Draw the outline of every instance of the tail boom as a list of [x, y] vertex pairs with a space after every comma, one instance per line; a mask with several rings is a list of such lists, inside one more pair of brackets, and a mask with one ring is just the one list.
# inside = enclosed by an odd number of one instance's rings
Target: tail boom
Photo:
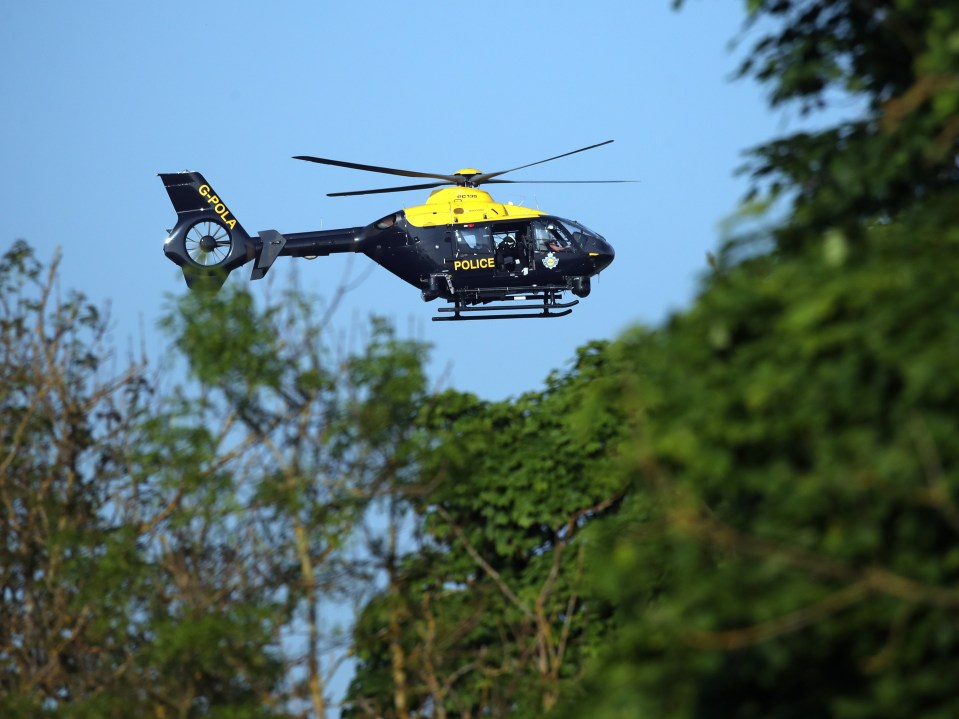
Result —
[[325, 256], [336, 252], [363, 252], [364, 227], [325, 231], [294, 233], [285, 236], [274, 230], [261, 230], [256, 238], [248, 234], [224, 201], [200, 173], [199, 172], [160, 173], [160, 177], [177, 214], [177, 223], [168, 233], [164, 246], [164, 254], [182, 269], [188, 287], [219, 289], [229, 273], [252, 260], [254, 264], [251, 279], [262, 279], [278, 256], [307, 257]]

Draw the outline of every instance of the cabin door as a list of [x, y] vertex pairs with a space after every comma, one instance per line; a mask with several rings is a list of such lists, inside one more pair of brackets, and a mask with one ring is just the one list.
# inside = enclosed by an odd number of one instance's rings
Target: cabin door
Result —
[[469, 278], [483, 278], [492, 276], [495, 269], [495, 254], [489, 225], [469, 223], [453, 226], [451, 241], [452, 263], [454, 275], [465, 276]]

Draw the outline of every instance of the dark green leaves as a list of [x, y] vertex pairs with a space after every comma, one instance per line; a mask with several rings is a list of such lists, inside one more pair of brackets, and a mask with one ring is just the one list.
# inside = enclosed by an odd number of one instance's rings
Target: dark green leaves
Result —
[[959, 17], [954, 9], [892, 0], [874, 3], [809, 0], [760, 0], [749, 4], [753, 29], [762, 32], [741, 69], [741, 75], [754, 77], [770, 88], [770, 105], [797, 104], [804, 113], [836, 105], [844, 107], [861, 102], [861, 117], [813, 132], [799, 132], [753, 149], [749, 166], [758, 192], [786, 193], [794, 210], [778, 234], [781, 247], [790, 251], [831, 226], [839, 226], [855, 240], [869, 223], [886, 220], [932, 194], [955, 190], [959, 177], [956, 168], [959, 133], [956, 111], [959, 106], [959, 51], [954, 40]]
[[[864, 245], [845, 247], [837, 234], [789, 260], [759, 257], [711, 277], [694, 306], [657, 331], [623, 338], [621, 352], [635, 360], [631, 372], [645, 416], [632, 460], [633, 490], [621, 513], [599, 529], [607, 537], [595, 559], [596, 579], [617, 611], [618, 630], [612, 649], [589, 683], [594, 716], [617, 716], [623, 703], [659, 716], [711, 715], [719, 705], [724, 716], [947, 716], [955, 707], [951, 684], [941, 679], [959, 669], [951, 658], [959, 655], [951, 620], [959, 606], [954, 549], [959, 530], [959, 445], [955, 432], [959, 387], [953, 367], [959, 346], [959, 304], [952, 280], [959, 268], [959, 236], [952, 227], [936, 227], [937, 209], [915, 210], [913, 223], [890, 223], [870, 228]], [[605, 714], [597, 714], [596, 697], [604, 697]]]

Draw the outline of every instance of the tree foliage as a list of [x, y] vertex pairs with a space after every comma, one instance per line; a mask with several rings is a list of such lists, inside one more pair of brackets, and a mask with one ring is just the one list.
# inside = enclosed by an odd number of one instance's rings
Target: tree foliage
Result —
[[886, 219], [941, 194], [941, 205], [925, 207], [927, 213], [947, 212], [956, 202], [955, 188], [959, 179], [959, 43], [956, 39], [959, 11], [951, 4], [936, 5], [910, 0], [751, 0], [747, 4], [751, 26], [763, 29], [741, 67], [741, 75], [753, 77], [768, 87], [771, 106], [797, 106], [807, 114], [839, 102], [863, 108], [854, 118], [835, 123], [817, 131], [801, 131], [755, 148], [749, 166], [759, 191], [765, 191], [769, 200], [786, 196], [793, 207], [787, 221], [776, 233], [782, 249], [796, 248], [831, 227], [842, 229], [850, 238], [858, 238], [868, 222]]
[[315, 299], [294, 291], [261, 308], [245, 292], [188, 296], [170, 306], [164, 323], [179, 354], [167, 358], [167, 367], [178, 368], [178, 356], [194, 380], [181, 382], [139, 360], [124, 368], [110, 346], [106, 319], [77, 292], [61, 300], [55, 261], [46, 272], [27, 245], [18, 242], [0, 260], [0, 589], [0, 712], [5, 716], [217, 716], [328, 715], [332, 700], [327, 682], [350, 650], [345, 630], [350, 603], [361, 601], [381, 571], [363, 546], [378, 530], [363, 531], [373, 506], [401, 484], [412, 455], [409, 437], [426, 389], [422, 344], [398, 340], [387, 325], [374, 321], [366, 346], [355, 352], [337, 345]]
[[106, 319], [77, 292], [60, 298], [55, 263], [46, 275], [27, 245], [18, 242], [0, 260], [0, 582], [0, 709], [4, 716], [119, 716], [153, 713], [159, 716], [266, 716], [282, 675], [274, 634], [281, 617], [255, 572], [256, 556], [236, 540], [240, 526], [227, 501], [232, 478], [216, 463], [217, 447], [208, 431], [157, 405], [148, 368], [142, 361], [119, 368], [106, 343]]
[[415, 419], [429, 389], [423, 369], [426, 347], [418, 342], [399, 340], [389, 325], [374, 319], [366, 345], [358, 353], [336, 343], [321, 301], [292, 288], [272, 303], [258, 308], [246, 292], [228, 289], [226, 295], [192, 294], [181, 298], [165, 322], [195, 377], [203, 383], [205, 414], [228, 430], [231, 443], [237, 447], [236, 472], [249, 499], [243, 513], [253, 525], [250, 536], [266, 550], [258, 570], [273, 583], [273, 591], [284, 598], [284, 625], [292, 706], [323, 718], [332, 707], [328, 685], [341, 662], [353, 651], [344, 630], [352, 604], [361, 602], [384, 570], [378, 551], [387, 532], [375, 526], [378, 513], [407, 482], [413, 453]]
[[742, 69], [770, 85], [772, 103], [798, 102], [807, 111], [829, 101], [835, 89], [864, 99], [861, 119], [775, 141], [756, 150], [756, 178], [772, 177], [771, 192], [789, 197], [793, 208], [772, 232], [774, 250], [743, 255], [730, 245], [692, 307], [658, 330], [636, 330], [617, 344], [632, 362], [620, 400], [641, 418], [632, 455], [622, 466], [633, 482], [621, 513], [598, 527], [593, 579], [598, 592], [616, 607], [614, 642], [563, 709], [568, 715], [619, 716], [623, 713], [654, 716], [806, 717], [953, 716], [959, 706], [950, 678], [956, 671], [956, 534], [959, 529], [959, 445], [956, 438], [957, 385], [950, 368], [959, 345], [953, 277], [957, 260], [956, 162], [959, 16], [954, 9], [910, 2], [750, 2], [755, 25], [767, 29]]
[[[615, 371], [602, 342], [582, 348], [572, 370], [552, 376], [543, 391], [528, 393], [515, 400], [487, 403], [470, 394], [448, 391], [435, 396], [419, 416], [423, 435], [418, 479], [405, 496], [418, 518], [415, 548], [398, 562], [386, 592], [367, 606], [356, 628], [359, 667], [350, 692], [351, 716], [506, 716], [518, 711], [539, 715], [556, 704], [562, 686], [574, 680], [606, 629], [608, 606], [594, 598], [584, 580], [584, 547], [578, 537], [586, 524], [608, 513], [619, 503], [622, 477], [606, 472], [624, 432], [625, 419], [599, 406], [581, 405], [585, 388], [602, 383], [606, 374]], [[393, 637], [385, 636], [383, 627], [394, 627]]]
[[959, 706], [952, 682], [942, 680], [959, 669], [956, 631], [959, 512], [959, 447], [955, 432], [959, 386], [949, 368], [959, 346], [956, 298], [950, 279], [959, 259], [959, 232], [925, 233], [890, 225], [871, 232], [868, 249], [851, 250], [840, 260], [823, 246], [787, 263], [768, 256], [748, 262], [710, 281], [694, 308], [655, 333], [639, 331], [621, 341], [640, 378], [632, 401], [644, 418], [627, 470], [634, 478], [633, 495], [619, 516], [600, 529], [606, 537], [594, 578], [619, 611], [616, 643], [587, 685], [591, 715], [619, 716], [618, 706], [629, 705], [653, 716], [950, 716]]

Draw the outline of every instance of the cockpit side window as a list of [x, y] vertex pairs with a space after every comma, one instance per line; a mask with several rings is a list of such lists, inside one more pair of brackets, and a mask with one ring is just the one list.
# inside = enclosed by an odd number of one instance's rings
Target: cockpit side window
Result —
[[548, 252], [547, 243], [553, 238], [547, 228], [547, 224], [542, 222], [532, 222], [530, 228], [531, 238], [535, 244], [535, 250], [539, 252]]
[[536, 221], [531, 224], [531, 231], [537, 252], [552, 252], [576, 249], [577, 245], [566, 226], [556, 220]]

